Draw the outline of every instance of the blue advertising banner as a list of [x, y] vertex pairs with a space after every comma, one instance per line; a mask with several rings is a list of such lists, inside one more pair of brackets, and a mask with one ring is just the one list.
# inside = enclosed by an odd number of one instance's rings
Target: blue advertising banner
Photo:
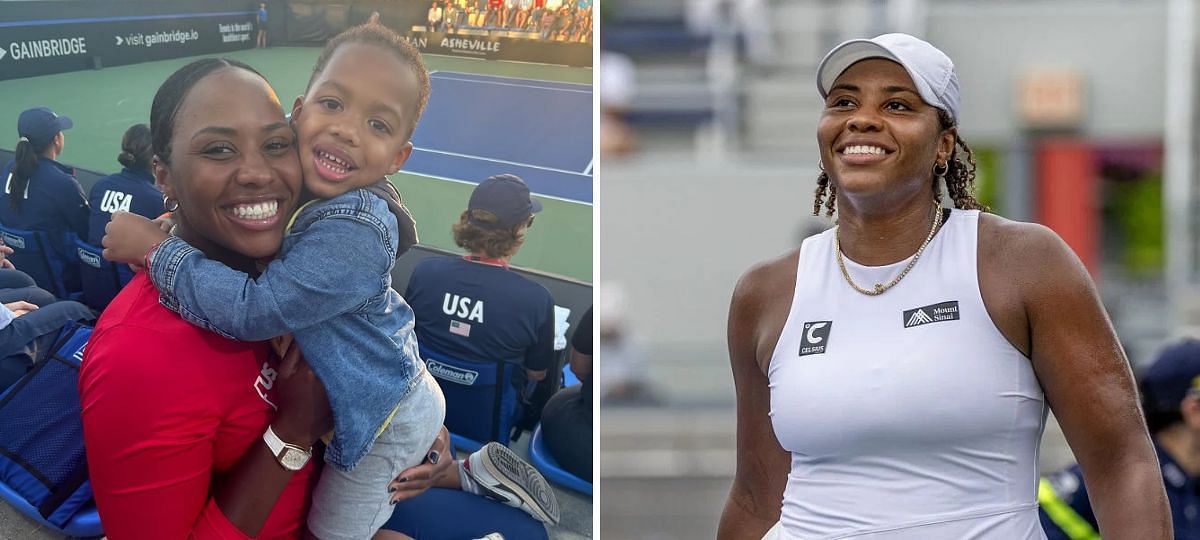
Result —
[[254, 47], [255, 33], [255, 14], [251, 10], [154, 15], [53, 19], [0, 22], [0, 80], [4, 80], [189, 56], [219, 53]]

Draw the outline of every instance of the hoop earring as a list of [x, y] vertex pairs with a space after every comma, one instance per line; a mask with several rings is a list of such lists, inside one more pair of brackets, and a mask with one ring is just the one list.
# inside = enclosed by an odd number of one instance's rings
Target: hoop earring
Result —
[[[949, 168], [948, 163], [935, 163], [933, 171], [938, 180], [944, 181], [946, 173], [947, 175]], [[941, 169], [939, 171], [939, 165]]]
[[820, 171], [825, 172], [826, 169], [825, 168], [823, 164], [823, 161], [819, 160], [818, 165]]
[[170, 212], [174, 212], [178, 210], [179, 206], [179, 202], [176, 200], [170, 199], [167, 195], [163, 195], [163, 203], [165, 211]]
[[946, 175], [949, 169], [948, 163], [943, 163], [939, 164], [935, 163], [933, 170], [936, 178], [933, 186], [933, 199], [936, 203], [941, 200], [941, 195], [944, 184], [948, 191], [949, 187], [946, 183]]

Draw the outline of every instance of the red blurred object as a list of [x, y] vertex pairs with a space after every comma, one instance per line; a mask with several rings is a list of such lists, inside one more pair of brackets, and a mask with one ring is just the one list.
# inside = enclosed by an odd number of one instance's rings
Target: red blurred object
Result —
[[1093, 147], [1084, 141], [1072, 139], [1048, 139], [1038, 142], [1036, 152], [1037, 220], [1059, 234], [1081, 259], [1095, 280], [1099, 282], [1099, 235], [1101, 230], [1099, 181]]

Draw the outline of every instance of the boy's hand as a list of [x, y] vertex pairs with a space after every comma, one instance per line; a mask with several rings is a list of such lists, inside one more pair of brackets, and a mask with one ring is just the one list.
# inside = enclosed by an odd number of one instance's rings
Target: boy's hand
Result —
[[157, 224], [139, 215], [128, 212], [115, 212], [105, 229], [105, 235], [102, 240], [103, 255], [108, 261], [131, 264], [142, 264], [150, 249], [169, 236]]
[[168, 216], [162, 216], [152, 221], [165, 233], [170, 234], [172, 229], [174, 225], [174, 221], [172, 217]]

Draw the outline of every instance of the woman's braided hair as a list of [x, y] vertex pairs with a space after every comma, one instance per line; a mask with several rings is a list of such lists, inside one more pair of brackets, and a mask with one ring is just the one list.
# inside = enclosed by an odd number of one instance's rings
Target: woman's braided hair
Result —
[[[938, 183], [938, 179], [944, 177], [947, 192], [955, 208], [989, 211], [988, 207], [978, 202], [974, 197], [976, 173], [976, 162], [972, 150], [962, 138], [956, 134], [954, 148], [947, 163], [947, 170], [942, 177], [934, 175], [932, 182], [932, 194], [935, 199], [940, 197], [941, 187]], [[823, 169], [818, 177], [815, 195], [813, 216], [819, 215], [823, 204], [826, 209], [826, 216], [832, 217], [836, 209], [837, 186]], [[955, 122], [944, 110], [938, 109], [939, 127], [943, 130], [956, 126]], [[960, 158], [958, 147], [962, 149], [965, 159]]]

